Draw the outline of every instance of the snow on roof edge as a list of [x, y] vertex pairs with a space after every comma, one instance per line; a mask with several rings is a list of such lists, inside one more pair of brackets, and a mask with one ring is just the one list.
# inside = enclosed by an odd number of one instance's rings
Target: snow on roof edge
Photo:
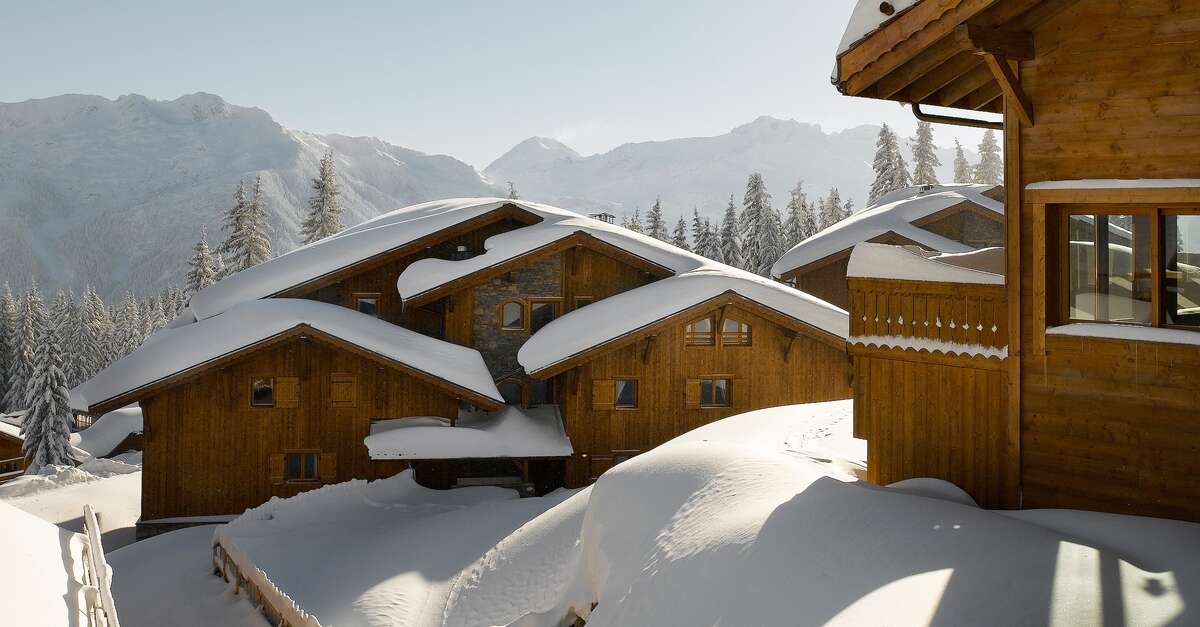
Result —
[[948, 283], [981, 284], [1003, 285], [1005, 281], [1004, 275], [971, 268], [934, 257], [928, 257], [902, 246], [866, 242], [855, 245], [847, 269], [847, 277], [943, 282]]
[[1200, 187], [1200, 179], [1075, 179], [1073, 180], [1053, 180], [1030, 183], [1026, 185], [1026, 190], [1094, 189], [1127, 189], [1150, 188], [1181, 188]]

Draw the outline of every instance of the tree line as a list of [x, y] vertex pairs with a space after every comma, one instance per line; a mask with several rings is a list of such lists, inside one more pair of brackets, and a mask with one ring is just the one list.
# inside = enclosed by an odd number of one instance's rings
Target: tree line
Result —
[[[902, 154], [898, 136], [887, 124], [883, 125], [878, 135], [872, 167], [875, 175], [868, 198], [868, 206], [873, 205], [879, 198], [892, 191], [914, 185], [939, 185], [935, 168], [942, 165], [935, 151], [932, 126], [929, 122], [918, 122], [916, 137], [910, 140], [914, 165], [911, 173]], [[984, 134], [978, 148], [980, 163], [972, 165], [967, 159], [961, 143], [955, 139], [954, 183], [979, 183], [993, 185], [1001, 185], [1003, 177], [1003, 161], [994, 132], [989, 129]]]

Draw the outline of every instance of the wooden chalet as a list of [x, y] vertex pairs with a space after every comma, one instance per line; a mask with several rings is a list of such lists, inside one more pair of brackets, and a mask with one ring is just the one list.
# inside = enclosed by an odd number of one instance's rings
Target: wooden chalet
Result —
[[20, 476], [24, 473], [27, 463], [23, 451], [23, 439], [20, 434], [20, 427], [0, 420], [0, 484], [1, 484]]
[[[546, 205], [498, 199], [458, 199], [403, 208], [225, 279], [193, 296], [188, 311], [160, 335], [72, 392], [75, 404], [96, 413], [138, 402], [144, 413], [143, 529], [147, 532], [239, 513], [274, 496], [289, 496], [327, 483], [389, 476], [410, 467], [425, 485], [440, 487], [517, 482], [535, 492], [587, 483], [610, 465], [709, 421], [743, 410], [788, 403], [849, 397], [845, 312], [791, 288], [708, 260], [623, 228]], [[571, 360], [542, 367], [539, 352], [522, 349], [534, 338], [570, 333]], [[610, 335], [589, 311], [596, 308], [611, 324], [657, 312], [653, 319]], [[706, 299], [669, 286], [702, 284]], [[536, 434], [525, 441], [505, 439], [505, 432]]]
[[890, 193], [852, 216], [808, 238], [787, 251], [772, 267], [772, 275], [796, 288], [844, 309], [849, 307], [846, 271], [852, 249], [857, 243], [868, 242], [915, 246], [929, 250], [950, 253], [963, 253], [984, 248], [1004, 246], [1004, 189], [1000, 186], [954, 184], [910, 187]]
[[[834, 81], [843, 94], [909, 103], [922, 120], [1003, 128], [1007, 211], [1005, 284], [970, 286], [939, 280], [935, 271], [924, 281], [868, 277], [850, 279], [852, 334], [891, 338], [867, 356], [856, 346], [856, 429], [869, 439], [871, 474], [881, 484], [918, 475], [954, 480], [987, 506], [1086, 509], [1200, 520], [1200, 327], [1200, 60], [1200, 0], [925, 0], [895, 3], [861, 0], [837, 59]], [[941, 341], [941, 351], [912, 349], [912, 336]], [[1002, 122], [984, 122], [976, 112], [1001, 113]], [[927, 106], [949, 107], [963, 111], [933, 114]], [[924, 324], [939, 319], [941, 338]]]

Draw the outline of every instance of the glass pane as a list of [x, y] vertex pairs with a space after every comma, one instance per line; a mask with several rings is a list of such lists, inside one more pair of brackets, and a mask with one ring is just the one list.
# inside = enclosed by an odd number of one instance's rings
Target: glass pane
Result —
[[1164, 276], [1163, 298], [1164, 304], [1164, 323], [1171, 325], [1200, 326], [1200, 215], [1165, 216], [1163, 234], [1166, 266]]
[[555, 303], [540, 302], [531, 304], [531, 331], [535, 332], [543, 327], [555, 318]]
[[713, 404], [713, 381], [708, 379], [702, 379], [701, 382], [701, 400], [700, 398], [701, 405], [709, 405]]
[[732, 319], [727, 318], [723, 322], [723, 331], [726, 332], [735, 333], [739, 331], [743, 325], [737, 321]]
[[523, 306], [519, 303], [514, 302], [504, 303], [503, 310], [503, 328], [508, 329], [521, 329], [524, 327], [523, 316]]
[[1068, 228], [1070, 240], [1068, 258], [1069, 289], [1068, 302], [1071, 319], [1150, 324], [1153, 281], [1150, 265], [1150, 219], [1148, 215], [1070, 215]]
[[707, 333], [712, 331], [712, 320], [709, 318], [694, 321], [690, 326], [689, 331], [703, 333]]
[[518, 383], [510, 381], [501, 384], [499, 387], [502, 397], [507, 404], [520, 404], [522, 401], [522, 388]]
[[637, 388], [635, 380], [616, 380], [615, 385], [616, 394], [615, 405], [618, 407], [636, 407], [637, 403]]
[[314, 453], [303, 454], [304, 462], [304, 473], [303, 478], [308, 479], [312, 479], [316, 477], [316, 461], [317, 455]]
[[552, 381], [548, 379], [546, 380], [531, 380], [530, 389], [531, 394], [530, 403], [532, 405], [549, 404], [554, 402], [552, 388]]
[[713, 382], [713, 384], [715, 395], [713, 404], [719, 406], [729, 406], [729, 381], [726, 379], [718, 379]]
[[302, 478], [301, 471], [301, 459], [299, 454], [287, 454], [287, 479], [294, 480]]
[[252, 384], [252, 405], [259, 406], [274, 406], [273, 393], [273, 379], [255, 379]]
[[378, 299], [373, 297], [361, 297], [357, 299], [357, 308], [359, 312], [373, 316], [377, 316], [377, 311]]

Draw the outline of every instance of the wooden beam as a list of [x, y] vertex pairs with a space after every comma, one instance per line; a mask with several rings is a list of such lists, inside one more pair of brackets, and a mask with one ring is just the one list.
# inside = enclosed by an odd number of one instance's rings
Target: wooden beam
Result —
[[798, 332], [794, 332], [785, 350], [784, 359], [785, 363], [790, 363], [790, 356], [792, 352], [794, 347], [802, 335]]
[[[908, 86], [906, 98], [909, 102], [923, 102], [938, 91], [952, 83], [979, 65], [980, 61], [977, 56], [966, 52], [961, 52], [932, 71], [925, 74]], [[880, 81], [882, 90], [883, 81]]]
[[1034, 113], [1032, 103], [1021, 87], [1019, 79], [1005, 57], [992, 54], [985, 54], [984, 59], [1008, 101], [1015, 105], [1023, 123], [1030, 127], [1034, 126]]
[[957, 102], [987, 84], [995, 81], [985, 64], [980, 64], [959, 78], [936, 93], [930, 100], [930, 104], [936, 104], [942, 106], [951, 107]]
[[1024, 32], [1010, 31], [987, 27], [976, 24], [962, 24], [957, 27], [954, 34], [956, 41], [966, 50], [972, 51], [978, 54], [987, 54], [996, 55], [1018, 60], [1030, 60], [1034, 58], [1034, 43], [1032, 33]]
[[657, 334], [650, 334], [646, 339], [642, 357], [643, 364], [648, 365], [649, 361], [649, 357], [657, 338]]

